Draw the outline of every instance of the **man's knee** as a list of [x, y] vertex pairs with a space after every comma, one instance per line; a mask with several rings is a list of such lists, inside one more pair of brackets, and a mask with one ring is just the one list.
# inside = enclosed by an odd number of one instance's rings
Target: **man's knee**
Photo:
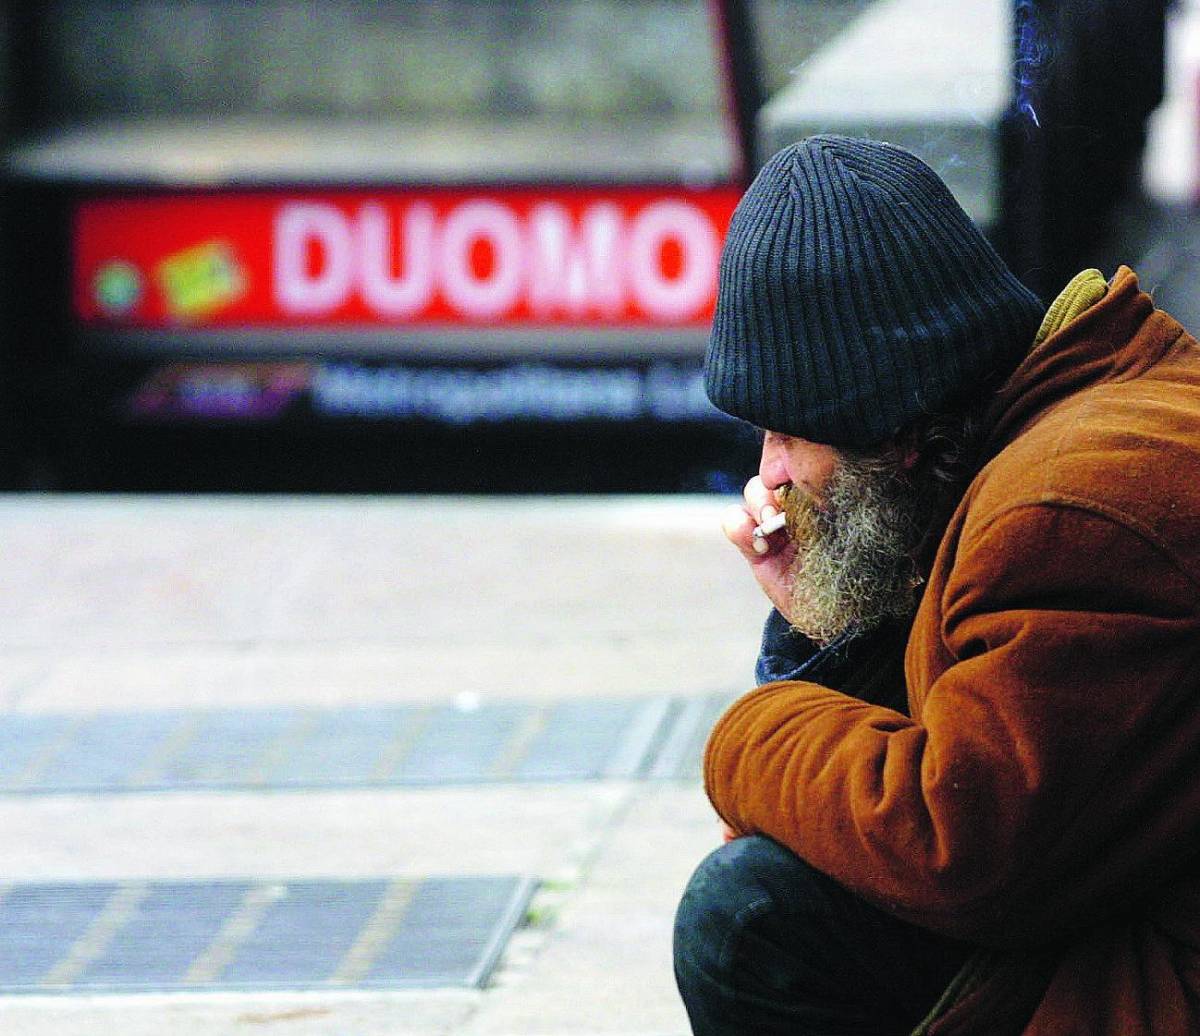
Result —
[[764, 837], [737, 838], [709, 855], [696, 869], [678, 906], [675, 928], [675, 967], [678, 984], [696, 1032], [907, 1032], [927, 1012], [966, 958], [970, 948], [906, 924], [877, 910], [776, 842]]
[[733, 965], [733, 955], [747, 928], [752, 925], [759, 931], [781, 922], [793, 939], [800, 934], [795, 927], [803, 924], [804, 916], [828, 916], [833, 911], [829, 896], [831, 881], [778, 843], [761, 835], [737, 838], [714, 851], [703, 860], [691, 877], [677, 910], [675, 922], [675, 955], [677, 970], [699, 969], [714, 978]]

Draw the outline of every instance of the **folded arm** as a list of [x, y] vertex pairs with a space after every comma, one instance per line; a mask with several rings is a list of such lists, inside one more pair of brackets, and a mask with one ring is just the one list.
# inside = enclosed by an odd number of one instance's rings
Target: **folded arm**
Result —
[[810, 683], [788, 682], [765, 685], [735, 703], [713, 731], [706, 755], [705, 784], [719, 814], [737, 831], [769, 834], [848, 887], [918, 924], [987, 944], [1035, 942], [1088, 920], [1134, 883], [1178, 865], [1180, 840], [1200, 838], [1200, 779], [1180, 737], [1200, 735], [1200, 705], [1194, 702], [1200, 656], [1195, 587], [1158, 545], [1113, 518], [1081, 508], [1035, 504], [1007, 511], [963, 543], [936, 606], [923, 608], [914, 633], [915, 651], [944, 655], [928, 685], [914, 688], [918, 719]]

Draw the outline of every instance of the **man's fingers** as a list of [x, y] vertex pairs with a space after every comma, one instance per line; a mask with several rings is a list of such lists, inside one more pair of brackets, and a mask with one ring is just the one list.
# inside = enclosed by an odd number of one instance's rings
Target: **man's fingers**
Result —
[[764, 487], [760, 479], [752, 479], [744, 491], [744, 502], [742, 506], [733, 505], [727, 508], [722, 517], [722, 527], [726, 536], [750, 565], [752, 572], [770, 601], [783, 612], [788, 600], [790, 579], [789, 572], [796, 549], [784, 528], [765, 536], [754, 537], [754, 530], [760, 524], [764, 509], [769, 519], [770, 512], [777, 510], [773, 493]]
[[722, 519], [722, 528], [726, 536], [735, 547], [748, 556], [755, 556], [764, 553], [754, 545], [765, 543], [761, 539], [757, 539], [752, 535], [757, 522], [743, 507], [732, 505], [725, 510]]
[[773, 491], [766, 487], [759, 476], [755, 476], [747, 482], [743, 494], [746, 511], [754, 517], [756, 524], [778, 513], [778, 502]]
[[781, 535], [785, 527], [785, 523], [775, 491], [767, 488], [759, 476], [755, 476], [747, 482], [743, 492], [744, 510], [752, 519], [752, 528], [759, 528], [759, 535], [753, 537], [747, 545], [750, 553], [760, 556], [770, 553], [783, 545], [786, 539]]
[[[767, 526], [763, 533], [755, 534], [760, 524], [742, 508], [734, 506], [727, 509], [723, 518], [722, 526], [726, 536], [748, 559], [753, 560], [776, 552], [784, 547], [788, 542], [781, 523]], [[765, 512], [772, 512], [772, 508], [766, 507]]]

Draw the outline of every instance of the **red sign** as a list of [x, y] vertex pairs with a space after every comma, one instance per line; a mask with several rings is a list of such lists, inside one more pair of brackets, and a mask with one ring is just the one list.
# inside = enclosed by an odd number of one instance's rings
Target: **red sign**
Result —
[[191, 195], [96, 200], [80, 204], [75, 216], [74, 310], [87, 325], [120, 328], [451, 325], [534, 326], [701, 326], [709, 323], [714, 308], [719, 250], [739, 194], [733, 187], [700, 191], [618, 188], [606, 190], [405, 191]]

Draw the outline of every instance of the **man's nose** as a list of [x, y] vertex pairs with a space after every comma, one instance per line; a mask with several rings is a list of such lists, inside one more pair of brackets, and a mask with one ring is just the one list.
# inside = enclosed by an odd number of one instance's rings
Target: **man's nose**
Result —
[[764, 485], [768, 489], [773, 490], [790, 481], [790, 476], [787, 471], [786, 456], [782, 446], [774, 436], [769, 434], [764, 437], [760, 456], [759, 475]]

